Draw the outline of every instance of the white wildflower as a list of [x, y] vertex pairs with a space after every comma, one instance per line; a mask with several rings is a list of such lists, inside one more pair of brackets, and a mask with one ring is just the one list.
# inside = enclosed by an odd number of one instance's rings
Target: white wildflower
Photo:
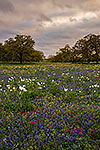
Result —
[[21, 79], [22, 82], [24, 82], [24, 79]]
[[5, 85], [8, 87], [10, 87], [10, 85]]
[[42, 89], [42, 87], [38, 87], [38, 89]]
[[7, 88], [10, 89], [10, 85], [6, 85]]
[[81, 78], [84, 78], [82, 75]]
[[32, 80], [35, 81], [34, 77]]
[[27, 90], [23, 87], [19, 86], [19, 89], [25, 91], [26, 93]]
[[94, 87], [99, 87], [99, 85], [95, 84]]
[[64, 89], [65, 92], [69, 90], [65, 88]]
[[37, 83], [40, 87], [41, 84], [38, 82]]

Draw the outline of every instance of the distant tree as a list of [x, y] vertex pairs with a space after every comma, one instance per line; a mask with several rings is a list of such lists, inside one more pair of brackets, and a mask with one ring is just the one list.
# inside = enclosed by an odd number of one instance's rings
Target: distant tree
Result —
[[[6, 53], [6, 57], [9, 62], [9, 60], [16, 61], [20, 61], [21, 65], [23, 61], [26, 61], [37, 60], [35, 61], [39, 60], [38, 61], [42, 59], [42, 57], [43, 53], [40, 52], [35, 50], [34, 47], [35, 41], [30, 37], [32, 36], [22, 35], [17, 35], [13, 38], [8, 38], [10, 39], [6, 40], [4, 45]], [[32, 58], [35, 57], [37, 58]]]
[[62, 47], [59, 51], [61, 52], [62, 61], [63, 60], [64, 62], [73, 61], [73, 50], [67, 43], [63, 49]]
[[22, 63], [23, 61], [27, 59], [28, 60], [30, 59], [31, 55], [34, 50], [33, 45], [34, 47], [35, 42], [34, 41], [31, 37], [32, 36], [21, 35], [17, 35], [13, 38], [9, 38], [9, 39], [5, 41], [5, 45], [3, 46], [5, 46], [5, 50], [8, 58], [8, 62], [10, 60], [19, 60], [22, 65]]
[[67, 44], [66, 44], [64, 48], [60, 48], [59, 51], [60, 52], [56, 52], [56, 56], [55, 56], [51, 59], [54, 61], [65, 62], [72, 61], [73, 55], [72, 54], [73, 52], [71, 47]]
[[[87, 47], [86, 49], [87, 45], [86, 47], [86, 41], [82, 39], [81, 39], [79, 40], [75, 43], [75, 44], [73, 48], [74, 50], [74, 60], [78, 61], [82, 60], [81, 61], [86, 58], [90, 59], [88, 57]], [[88, 59], [88, 61], [89, 61], [89, 60]]]
[[91, 55], [93, 55], [95, 59], [93, 60], [96, 60], [97, 64], [99, 60], [100, 50], [100, 35], [90, 34], [89, 34], [83, 38], [85, 39], [87, 43], [87, 47], [91, 53]]
[[84, 60], [88, 60], [88, 64], [90, 62], [91, 54], [92, 52], [90, 48], [89, 49], [88, 40], [87, 42], [85, 38], [83, 39], [81, 39], [76, 42], [73, 48], [74, 50], [74, 59], [84, 61]]
[[4, 58], [5, 61], [10, 61], [15, 60], [16, 62], [16, 56], [17, 58], [16, 54], [16, 50], [15, 52], [16, 47], [15, 46], [14, 39], [13, 38], [9, 38], [9, 39], [5, 41], [4, 45], [4, 49], [5, 53]]
[[38, 62], [43, 60], [44, 57], [45, 59], [44, 53], [40, 51], [34, 50], [34, 51], [31, 56], [32, 56], [31, 58], [31, 62], [32, 61]]
[[90, 61], [91, 60], [96, 60], [97, 64], [99, 60], [100, 50], [100, 35], [97, 35], [97, 36], [94, 34], [89, 34], [87, 35], [81, 39], [76, 42], [73, 48], [74, 50], [74, 60], [82, 60], [80, 61], [88, 60], [88, 64]]
[[3, 59], [3, 46], [1, 42], [0, 44], [0, 61], [4, 60]]

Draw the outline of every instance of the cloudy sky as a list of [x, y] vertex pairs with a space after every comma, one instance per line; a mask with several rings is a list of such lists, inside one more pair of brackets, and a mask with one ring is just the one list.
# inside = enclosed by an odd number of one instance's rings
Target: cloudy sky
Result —
[[24, 34], [31, 35], [32, 37], [35, 41], [35, 49], [43, 51], [46, 56], [53, 55], [57, 52], [59, 48], [64, 47], [67, 43], [71, 46], [73, 46], [76, 41], [85, 35], [91, 33], [100, 34], [100, 0], [0, 0], [0, 42], [2, 42], [11, 37], [13, 37], [17, 34]]

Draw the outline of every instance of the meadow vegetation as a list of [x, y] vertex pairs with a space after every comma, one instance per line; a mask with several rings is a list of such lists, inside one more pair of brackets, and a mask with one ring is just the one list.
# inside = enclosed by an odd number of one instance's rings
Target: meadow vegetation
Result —
[[100, 146], [100, 82], [100, 64], [91, 65], [91, 64], [84, 65], [80, 64], [67, 64], [55, 63], [57, 64], [49, 63], [44, 64], [40, 64], [26, 65], [0, 65], [0, 137], [0, 146], [2, 150], [48, 150], [52, 149], [57, 150], [71, 150], [75, 149], [82, 150], [99, 150]]

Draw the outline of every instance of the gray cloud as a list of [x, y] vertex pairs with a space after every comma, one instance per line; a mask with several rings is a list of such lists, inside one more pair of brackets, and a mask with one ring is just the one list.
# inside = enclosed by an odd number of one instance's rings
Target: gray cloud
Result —
[[0, 11], [4, 12], [5, 13], [14, 11], [14, 7], [12, 3], [8, 0], [0, 0]]
[[0, 38], [5, 39], [3, 38], [8, 38], [15, 35], [17, 33], [15, 31], [11, 30], [0, 30]]
[[91, 33], [95, 33], [100, 34], [100, 22], [99, 24], [100, 16], [100, 0], [83, 0], [85, 1], [79, 0], [0, 0], [0, 39], [1, 41], [13, 36], [17, 34], [29, 34], [32, 36], [36, 43], [35, 48], [43, 51], [46, 55], [55, 54], [57, 50], [61, 47], [64, 47], [65, 44], [68, 43], [72, 45], [80, 38], [86, 34]]

